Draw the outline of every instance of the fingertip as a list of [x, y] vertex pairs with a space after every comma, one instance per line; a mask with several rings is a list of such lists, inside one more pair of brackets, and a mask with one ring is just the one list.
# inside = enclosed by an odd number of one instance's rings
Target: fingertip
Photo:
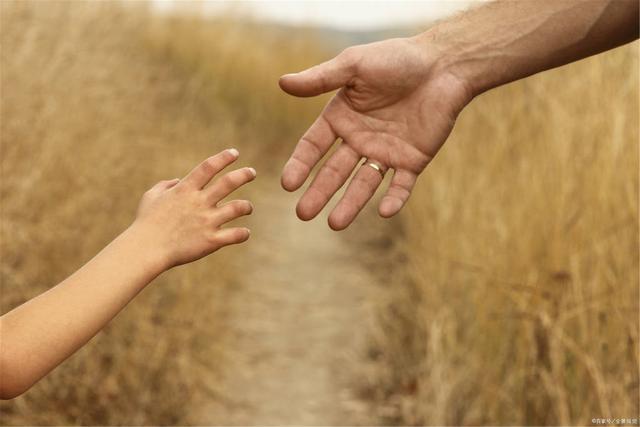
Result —
[[296, 207], [296, 213], [297, 217], [303, 221], [308, 221], [314, 218], [317, 214], [308, 206], [304, 203], [299, 202]]
[[285, 92], [290, 95], [303, 98], [316, 96], [327, 91], [317, 86], [317, 83], [312, 72], [310, 72], [311, 68], [300, 72], [283, 75], [279, 80], [279, 87]]
[[329, 227], [334, 231], [342, 231], [347, 228], [347, 227], [349, 224], [340, 223], [342, 222], [333, 221], [330, 219], [329, 218], [328, 223]]
[[281, 181], [281, 185], [283, 189], [289, 192], [293, 192], [300, 188], [300, 185], [290, 180], [287, 180], [283, 178]]
[[281, 177], [281, 187], [285, 190], [289, 192], [295, 191], [294, 190], [290, 183], [285, 177], [284, 175], [282, 176]]
[[[244, 215], [250, 215], [252, 214], [254, 210], [254, 206], [253, 205], [250, 201], [246, 200], [239, 200], [239, 201], [234, 202], [239, 204], [238, 211], [237, 210], [238, 217]], [[233, 202], [228, 202], [231, 203], [235, 203]]]
[[279, 87], [284, 91], [288, 93], [290, 92], [291, 88], [291, 81], [295, 78], [296, 74], [297, 73], [289, 73], [281, 76], [278, 81]]
[[226, 241], [225, 245], [229, 245], [242, 243], [246, 241], [250, 238], [250, 229], [243, 227], [236, 228], [232, 228], [222, 229], [220, 233]]
[[393, 216], [399, 212], [403, 206], [402, 201], [396, 198], [392, 197], [384, 197], [379, 206], [378, 212], [381, 217], [385, 218], [389, 218]]
[[282, 174], [281, 179], [281, 184], [282, 188], [289, 192], [296, 191], [302, 184], [301, 180], [292, 173], [286, 170], [286, 165], [285, 169]]
[[206, 160], [214, 167], [215, 175], [216, 175], [228, 166], [234, 163], [239, 157], [239, 150], [234, 148], [230, 148], [224, 150], [217, 154], [210, 157]]
[[251, 234], [250, 229], [243, 227], [239, 227], [241, 228], [230, 229], [233, 233], [232, 237], [228, 244], [232, 245], [236, 244], [240, 244], [245, 242], [249, 239]]
[[340, 213], [333, 212], [328, 219], [328, 224], [331, 229], [335, 231], [341, 231], [347, 228], [349, 224], [353, 221], [349, 219], [344, 215]]

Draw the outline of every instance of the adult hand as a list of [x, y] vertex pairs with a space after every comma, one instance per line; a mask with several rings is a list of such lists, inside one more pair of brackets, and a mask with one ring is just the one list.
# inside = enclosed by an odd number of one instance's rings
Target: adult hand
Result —
[[343, 196], [329, 216], [329, 226], [335, 230], [344, 229], [350, 224], [373, 195], [388, 169], [395, 170], [390, 184], [379, 206], [379, 215], [389, 218], [399, 212], [409, 197], [418, 177], [447, 138], [461, 109], [470, 101], [471, 95], [461, 80], [440, 66], [441, 51], [417, 38], [402, 38], [347, 48], [334, 59], [301, 72], [282, 76], [279, 83], [282, 89], [291, 95], [309, 97], [340, 89], [300, 140], [283, 170], [282, 187], [289, 191], [297, 190], [305, 181], [314, 167], [338, 139], [343, 140], [323, 166], [297, 204], [297, 215], [303, 220], [313, 219], [346, 181], [363, 158], [369, 159], [360, 166]]
[[283, 171], [282, 184], [286, 190], [295, 191], [304, 183], [313, 168], [339, 137], [343, 142], [322, 167], [298, 203], [297, 212], [301, 219], [308, 220], [316, 216], [347, 179], [364, 156], [374, 165], [360, 167], [329, 218], [330, 227], [339, 230], [348, 226], [371, 197], [383, 178], [377, 170], [395, 169], [393, 178], [378, 211], [384, 218], [396, 214], [408, 199], [417, 178], [447, 138], [460, 111], [475, 96], [494, 87], [610, 49], [638, 38], [639, 24], [637, 17], [640, 3], [636, 0], [607, 0], [586, 2], [579, 0], [497, 0], [440, 23], [421, 35], [412, 38], [391, 40], [349, 48], [332, 60], [299, 73], [285, 75], [280, 80], [281, 89], [295, 96], [313, 96], [336, 89], [340, 89], [301, 139]]

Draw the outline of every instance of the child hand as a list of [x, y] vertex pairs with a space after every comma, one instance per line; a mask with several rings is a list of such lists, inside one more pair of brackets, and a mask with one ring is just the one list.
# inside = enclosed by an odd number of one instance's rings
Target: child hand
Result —
[[222, 176], [206, 187], [215, 175], [238, 158], [238, 150], [229, 149], [207, 159], [197, 166], [182, 180], [177, 179], [159, 182], [144, 194], [140, 203], [136, 219], [131, 228], [141, 237], [146, 250], [155, 255], [163, 270], [194, 261], [212, 253], [221, 247], [246, 241], [250, 234], [249, 229], [241, 227], [221, 228], [224, 224], [237, 218], [252, 213], [253, 207], [248, 200], [234, 200], [220, 205], [220, 201], [244, 184], [253, 180], [256, 175], [255, 169], [247, 167], [235, 170]]

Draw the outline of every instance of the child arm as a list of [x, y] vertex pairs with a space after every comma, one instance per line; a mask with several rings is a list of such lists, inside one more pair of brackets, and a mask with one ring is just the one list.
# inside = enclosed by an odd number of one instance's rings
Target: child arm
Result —
[[256, 176], [252, 168], [243, 168], [228, 173], [206, 188], [210, 180], [225, 167], [237, 159], [238, 153], [234, 150], [226, 150], [204, 161], [182, 180], [161, 181], [144, 194], [134, 223], [85, 265], [61, 283], [0, 317], [0, 399], [10, 399], [20, 395], [85, 344], [125, 307], [145, 286], [164, 271], [174, 266], [199, 259], [226, 245], [244, 242], [249, 238], [249, 230], [245, 228], [220, 228], [224, 223], [252, 212], [252, 205], [246, 200], [236, 200], [218, 206], [219, 201]]

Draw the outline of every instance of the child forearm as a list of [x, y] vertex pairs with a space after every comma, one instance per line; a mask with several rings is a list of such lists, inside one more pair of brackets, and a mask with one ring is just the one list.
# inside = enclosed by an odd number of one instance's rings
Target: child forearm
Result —
[[167, 269], [199, 259], [227, 245], [244, 242], [249, 238], [249, 230], [242, 227], [222, 227], [227, 223], [252, 211], [252, 205], [246, 200], [236, 200], [226, 203], [220, 202], [242, 185], [255, 179], [255, 170], [248, 168], [235, 169], [209, 185], [215, 175], [238, 158], [237, 150], [226, 150], [204, 161], [182, 180], [161, 181], [146, 193], [141, 201], [135, 222], [82, 268], [55, 287], [0, 317], [0, 398], [9, 399], [21, 394], [86, 343], [112, 319], [152, 280]]
[[86, 343], [110, 321], [135, 296], [152, 280], [164, 270], [161, 260], [145, 246], [144, 238], [135, 227], [130, 227], [79, 270], [55, 287], [11, 311], [0, 318], [0, 397], [4, 399], [11, 398], [21, 394]]

